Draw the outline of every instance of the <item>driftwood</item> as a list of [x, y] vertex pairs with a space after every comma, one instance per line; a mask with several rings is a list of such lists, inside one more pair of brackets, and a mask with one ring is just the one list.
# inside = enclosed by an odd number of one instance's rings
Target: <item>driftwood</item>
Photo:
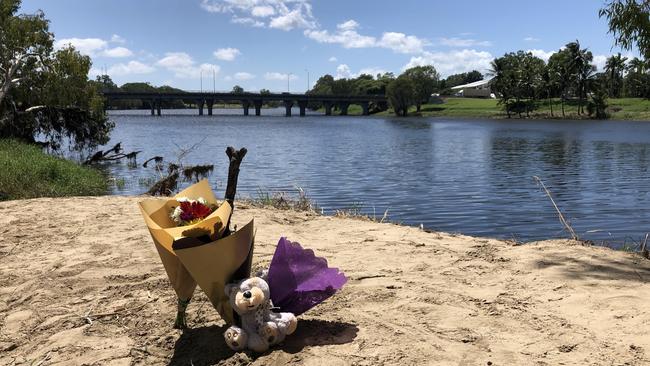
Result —
[[135, 161], [137, 155], [142, 151], [135, 151], [128, 153], [123, 153], [122, 151], [121, 142], [113, 146], [111, 149], [103, 151], [99, 151], [94, 154], [83, 163], [84, 165], [88, 165], [106, 161], [115, 161], [120, 160], [125, 158], [130, 160]]
[[[247, 148], [242, 148], [238, 150], [231, 146], [226, 149], [226, 155], [228, 156], [229, 160], [228, 180], [224, 199], [231, 205], [234, 212], [234, 203], [238, 181], [238, 177], [240, 169], [240, 166], [247, 152]], [[226, 226], [224, 236], [231, 234], [230, 225], [230, 219], [232, 216], [232, 211]]]
[[153, 161], [157, 164], [161, 164], [163, 161], [163, 157], [161, 156], [155, 156], [147, 160], [143, 163], [143, 167], [146, 168], [148, 163], [151, 161]]
[[569, 233], [572, 239], [576, 241], [580, 241], [578, 236], [573, 229], [566, 220], [564, 216], [557, 205], [552, 196], [551, 193], [544, 184], [542, 180], [537, 176], [533, 176], [533, 178], [544, 191], [547, 196], [550, 200], [556, 211], [560, 222]]
[[179, 172], [172, 172], [171, 174], [155, 183], [148, 191], [147, 194], [154, 196], [158, 195], [161, 196], [169, 196], [171, 192], [176, 191], [178, 184]]

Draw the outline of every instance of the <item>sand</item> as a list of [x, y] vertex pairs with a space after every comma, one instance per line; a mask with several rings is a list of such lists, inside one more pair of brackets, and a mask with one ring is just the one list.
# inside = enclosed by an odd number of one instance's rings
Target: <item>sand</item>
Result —
[[231, 352], [223, 343], [224, 324], [199, 289], [188, 311], [189, 331], [172, 330], [176, 300], [136, 205], [138, 197], [94, 197], [0, 202], [0, 365], [156, 365], [160, 364], [199, 365], [224, 364], [284, 365], [640, 365], [650, 365], [650, 262], [634, 254], [584, 246], [568, 241], [550, 241], [518, 245], [496, 240], [441, 233], [428, 233], [415, 228], [297, 212], [237, 206], [234, 219], [240, 225], [254, 216], [257, 228], [254, 267], [267, 266], [280, 235], [313, 249], [349, 275], [349, 282], [341, 292], [300, 318], [299, 330], [282, 344], [264, 355]]

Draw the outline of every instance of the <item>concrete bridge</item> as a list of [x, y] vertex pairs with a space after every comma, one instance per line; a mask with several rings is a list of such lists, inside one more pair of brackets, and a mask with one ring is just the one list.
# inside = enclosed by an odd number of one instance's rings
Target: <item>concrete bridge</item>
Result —
[[198, 108], [198, 114], [203, 115], [206, 106], [208, 115], [212, 115], [214, 104], [220, 102], [234, 102], [242, 104], [243, 114], [247, 116], [251, 107], [255, 107], [255, 115], [260, 117], [263, 104], [267, 102], [282, 102], [286, 110], [286, 116], [291, 116], [292, 107], [297, 104], [300, 111], [300, 116], [305, 116], [309, 103], [322, 103], [325, 109], [325, 115], [332, 115], [332, 109], [336, 106], [342, 115], [347, 115], [350, 104], [356, 104], [361, 106], [363, 115], [368, 115], [370, 102], [386, 106], [388, 101], [384, 95], [350, 96], [322, 95], [280, 93], [247, 93], [199, 92], [104, 92], [103, 94], [108, 103], [117, 100], [137, 100], [148, 101], [151, 106], [151, 115], [161, 115], [161, 100], [180, 100], [196, 104]]

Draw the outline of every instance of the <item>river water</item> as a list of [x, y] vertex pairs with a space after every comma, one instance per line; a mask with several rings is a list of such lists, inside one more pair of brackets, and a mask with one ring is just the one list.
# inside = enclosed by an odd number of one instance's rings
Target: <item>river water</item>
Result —
[[[219, 195], [223, 195], [227, 173], [227, 160], [224, 151], [227, 146], [245, 147], [249, 150], [241, 169], [238, 192], [245, 197], [258, 197], [258, 191], [294, 193], [299, 186], [329, 215], [338, 209], [359, 208], [364, 213], [381, 217], [387, 209], [389, 220], [442, 231], [526, 241], [566, 236], [551, 203], [531, 177], [540, 176], [580, 237], [619, 247], [638, 243], [650, 229], [650, 181], [648, 171], [650, 164], [650, 123], [613, 121], [476, 120], [466, 119], [330, 116], [313, 115], [285, 118], [283, 109], [262, 111], [263, 117], [242, 116], [240, 110], [215, 110], [216, 116], [197, 116], [195, 110], [163, 111], [163, 117], [151, 117], [148, 111], [112, 111], [110, 117], [116, 124], [111, 143], [121, 142], [126, 151], [141, 150], [139, 163], [156, 154], [174, 162], [180, 150], [199, 143], [185, 159], [186, 163], [215, 164], [215, 173], [209, 178]], [[140, 194], [147, 190], [142, 181], [155, 175], [152, 169], [130, 167], [125, 163], [107, 165], [109, 172], [124, 184], [114, 187], [114, 194]]]

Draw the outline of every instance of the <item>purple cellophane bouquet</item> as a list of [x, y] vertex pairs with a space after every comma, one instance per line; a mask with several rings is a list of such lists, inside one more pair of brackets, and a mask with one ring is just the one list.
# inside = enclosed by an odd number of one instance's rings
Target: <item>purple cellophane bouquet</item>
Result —
[[297, 316], [303, 313], [329, 298], [347, 282], [347, 278], [336, 268], [329, 268], [326, 259], [316, 256], [312, 250], [302, 248], [299, 243], [289, 241], [283, 237], [279, 241], [268, 271], [268, 279], [273, 305], [283, 312], [291, 312]]

